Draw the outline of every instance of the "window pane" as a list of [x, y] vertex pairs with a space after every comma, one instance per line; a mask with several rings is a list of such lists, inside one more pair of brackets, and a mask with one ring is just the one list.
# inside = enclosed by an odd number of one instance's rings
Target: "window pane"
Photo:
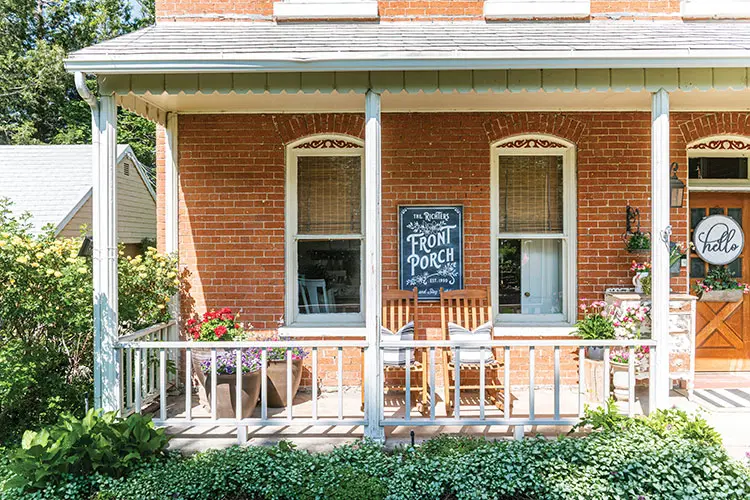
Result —
[[499, 314], [562, 314], [562, 240], [499, 240]]
[[361, 232], [361, 158], [352, 156], [311, 156], [313, 157], [298, 157], [298, 234], [357, 234]]
[[298, 241], [298, 301], [300, 314], [349, 313], [360, 313], [361, 264], [360, 266], [361, 240], [326, 240], [324, 241]]
[[705, 157], [703, 158], [690, 158], [689, 163], [689, 178], [694, 179], [748, 179], [748, 167], [747, 158], [733, 157]]
[[740, 208], [728, 208], [727, 211], [727, 216], [728, 216], [733, 219], [742, 227], [742, 209]]
[[690, 261], [690, 279], [705, 278], [705, 262], [696, 256], [691, 256]]
[[691, 225], [691, 229], [695, 229], [698, 223], [706, 216], [706, 212], [705, 208], [690, 208]]
[[728, 270], [737, 278], [742, 278], [742, 258], [737, 258], [732, 262], [727, 265]]
[[504, 232], [561, 233], [563, 229], [563, 162], [561, 156], [499, 156], [499, 204], [500, 224], [499, 231]]
[[720, 207], [709, 208], [709, 215], [724, 215], [724, 209]]

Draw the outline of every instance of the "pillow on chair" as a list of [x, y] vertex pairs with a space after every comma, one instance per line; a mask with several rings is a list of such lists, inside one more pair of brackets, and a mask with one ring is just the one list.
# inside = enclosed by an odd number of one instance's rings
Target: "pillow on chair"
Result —
[[[414, 337], [414, 322], [412, 321], [405, 325], [395, 333], [389, 329], [381, 325], [381, 341], [388, 342], [409, 341], [413, 341]], [[397, 366], [406, 364], [406, 349], [383, 349], [383, 361], [384, 365]], [[414, 349], [411, 348], [409, 364], [412, 364], [414, 360]]]
[[[490, 321], [481, 325], [472, 331], [468, 329], [451, 322], [448, 323], [449, 336], [451, 341], [489, 341], [492, 339], [493, 325]], [[482, 352], [479, 348], [460, 348], [460, 364], [477, 364], [481, 362]], [[485, 363], [495, 360], [492, 354], [492, 350], [488, 345], [483, 352]]]

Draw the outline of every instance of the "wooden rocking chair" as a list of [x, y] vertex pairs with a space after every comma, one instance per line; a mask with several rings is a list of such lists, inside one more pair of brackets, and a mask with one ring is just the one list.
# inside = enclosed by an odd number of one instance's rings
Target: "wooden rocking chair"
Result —
[[[416, 287], [409, 291], [403, 290], [390, 290], [382, 293], [382, 325], [386, 328], [395, 333], [411, 321], [414, 323], [414, 340], [421, 340], [419, 337], [422, 332], [418, 320], [418, 292]], [[420, 398], [417, 403], [418, 411], [423, 412], [428, 408], [428, 378], [427, 349], [412, 349], [414, 361], [409, 364], [408, 358], [403, 365], [383, 365], [384, 377], [389, 373], [403, 373], [403, 385], [389, 384], [387, 378], [384, 385], [386, 393], [391, 390], [406, 391], [405, 382], [406, 369], [410, 369], [410, 391], [420, 393]], [[364, 409], [364, 357], [362, 369], [363, 376], [362, 385], [362, 405]], [[407, 400], [409, 408], [411, 407], [411, 393]], [[413, 374], [418, 374], [422, 381], [417, 381]]]
[[[440, 290], [442, 340], [450, 340], [449, 323], [453, 323], [472, 331], [484, 324], [494, 320], [491, 305], [491, 289], [468, 289], [449, 291]], [[503, 359], [501, 348], [484, 349], [484, 356], [491, 352], [495, 359], [485, 361], [485, 395], [498, 409], [504, 410]], [[442, 357], [445, 403], [447, 416], [451, 416], [453, 412], [455, 387], [455, 366], [452, 349], [442, 349]], [[465, 380], [464, 373], [478, 375], [481, 367], [480, 363], [469, 363], [460, 361], [461, 381]], [[460, 387], [461, 391], [467, 390], [476, 391], [481, 389], [480, 385], [472, 385], [461, 382]]]

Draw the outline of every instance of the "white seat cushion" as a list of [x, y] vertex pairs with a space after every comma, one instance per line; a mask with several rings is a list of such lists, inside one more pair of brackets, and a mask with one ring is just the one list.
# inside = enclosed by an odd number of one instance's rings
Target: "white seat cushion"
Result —
[[[489, 342], [492, 339], [493, 327], [491, 321], [481, 325], [472, 331], [468, 329], [451, 322], [448, 323], [449, 336], [451, 341], [485, 341]], [[479, 348], [460, 348], [460, 364], [476, 364], [481, 362], [482, 352]], [[494, 359], [491, 348], [488, 347], [483, 350], [483, 355], [485, 363], [495, 360]]]
[[[381, 341], [386, 342], [413, 341], [414, 337], [414, 324], [413, 321], [403, 326], [399, 331], [395, 333], [381, 325]], [[383, 349], [383, 361], [384, 365], [393, 366], [406, 365], [406, 349]], [[414, 349], [411, 348], [409, 364], [413, 363], [414, 357]]]

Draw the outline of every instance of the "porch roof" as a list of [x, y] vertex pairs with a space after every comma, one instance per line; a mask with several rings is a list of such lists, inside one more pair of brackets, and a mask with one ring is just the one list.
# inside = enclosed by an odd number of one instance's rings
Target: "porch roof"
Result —
[[135, 73], [326, 71], [369, 71], [483, 69], [748, 67], [750, 62], [750, 22], [686, 22], [676, 21], [648, 22], [639, 21], [537, 22], [475, 23], [328, 23], [324, 24], [222, 23], [190, 22], [161, 23], [73, 53], [66, 62], [68, 70], [102, 74]]

